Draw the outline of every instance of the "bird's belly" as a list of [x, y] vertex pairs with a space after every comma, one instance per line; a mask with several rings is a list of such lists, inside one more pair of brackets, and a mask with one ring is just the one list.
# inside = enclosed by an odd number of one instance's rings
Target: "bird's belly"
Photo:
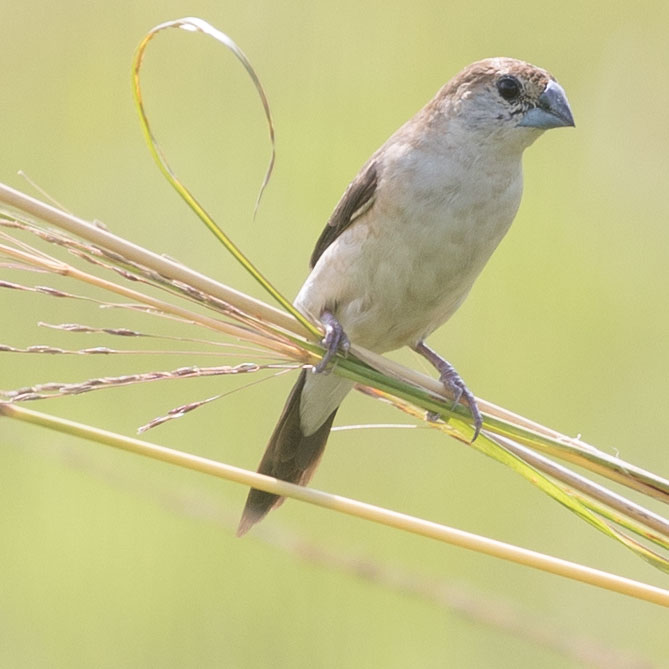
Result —
[[336, 314], [352, 341], [372, 350], [382, 352], [413, 344], [427, 336], [453, 314], [467, 295], [478, 272], [473, 273], [456, 248], [443, 244], [438, 247], [432, 245], [419, 248], [400, 245], [384, 249], [384, 245], [375, 248], [375, 262], [366, 265], [363, 271], [354, 272], [354, 283], [357, 287], [351, 299], [343, 301], [337, 306]]
[[417, 343], [446, 321], [456, 310], [467, 295], [475, 279], [508, 228], [515, 213], [515, 208], [506, 215], [498, 210], [493, 212], [481, 211], [478, 215], [452, 216], [447, 220], [413, 219], [387, 224], [377, 217], [375, 225], [353, 224], [324, 252], [294, 302], [300, 310], [317, 320], [325, 309], [333, 312], [352, 341], [371, 350], [382, 352]]

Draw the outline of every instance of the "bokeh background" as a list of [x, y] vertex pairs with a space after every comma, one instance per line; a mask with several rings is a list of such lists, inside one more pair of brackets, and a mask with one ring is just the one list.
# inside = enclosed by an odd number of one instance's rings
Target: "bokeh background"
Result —
[[[162, 180], [144, 145], [132, 101], [129, 69], [134, 47], [151, 26], [168, 19], [197, 14], [228, 33], [245, 49], [265, 84], [275, 117], [278, 153], [276, 171], [255, 222], [253, 204], [269, 153], [261, 112], [247, 78], [228, 52], [208, 39], [175, 31], [159, 36], [149, 50], [144, 71], [145, 96], [156, 131], [179, 173], [233, 237], [286, 295], [294, 295], [304, 277], [312, 246], [339, 195], [371, 152], [463, 66], [482, 57], [508, 54], [551, 69], [568, 93], [578, 127], [548, 133], [527, 153], [525, 197], [516, 222], [458, 314], [430, 340], [454, 363], [477, 394], [666, 476], [669, 372], [667, 156], [669, 152], [669, 5], [664, 2], [361, 2], [240, 1], [84, 2], [26, 2], [1, 5], [3, 31], [0, 109], [0, 180], [29, 191], [20, 169], [72, 211], [238, 287], [262, 296]], [[583, 663], [531, 638], [530, 623], [580, 650], [603, 648], [660, 666], [669, 656], [666, 614], [657, 607], [291, 502], [241, 542], [232, 531], [247, 491], [237, 486], [5, 420], [0, 425], [0, 665], [10, 667], [369, 667], [572, 667]], [[313, 485], [667, 587], [665, 578], [497, 464], [431, 430], [334, 433]], [[254, 469], [292, 381], [285, 376], [237, 393], [148, 435], [157, 442]], [[47, 402], [32, 407], [128, 434], [174, 406], [244, 384], [244, 378], [163, 383]], [[72, 322], [170, 332], [175, 326], [44, 297], [2, 292], [0, 342], [20, 346], [45, 343], [72, 348], [120, 342], [37, 329], [36, 322]], [[56, 358], [2, 355], [0, 388], [212, 362], [204, 357]], [[296, 536], [334, 554], [361, 559], [368, 572], [386, 565], [453, 589], [480, 611], [474, 617], [300, 558], [263, 540]], [[404, 421], [390, 408], [354, 394], [339, 414], [338, 424]], [[518, 635], [478, 621], [482, 612], [518, 621]], [[422, 366], [411, 353], [399, 353], [398, 360]]]

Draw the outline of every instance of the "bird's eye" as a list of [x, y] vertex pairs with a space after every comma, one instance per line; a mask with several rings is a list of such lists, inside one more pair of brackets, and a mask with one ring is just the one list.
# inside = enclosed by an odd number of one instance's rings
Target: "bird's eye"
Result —
[[497, 83], [497, 87], [500, 94], [505, 100], [510, 101], [516, 99], [520, 95], [521, 89], [520, 82], [515, 77], [507, 75], [500, 78]]

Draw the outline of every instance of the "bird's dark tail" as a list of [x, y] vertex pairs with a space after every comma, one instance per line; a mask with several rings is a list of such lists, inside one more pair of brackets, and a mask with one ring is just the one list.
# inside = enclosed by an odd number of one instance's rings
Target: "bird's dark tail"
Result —
[[[323, 453], [337, 409], [333, 410], [321, 426], [312, 435], [304, 436], [300, 418], [300, 402], [305, 383], [307, 371], [303, 369], [290, 394], [258, 468], [257, 472], [289, 482], [304, 485], [310, 480]], [[271, 509], [280, 505], [284, 499], [280, 496], [251, 488], [236, 535], [241, 537], [256, 523], [260, 521]]]

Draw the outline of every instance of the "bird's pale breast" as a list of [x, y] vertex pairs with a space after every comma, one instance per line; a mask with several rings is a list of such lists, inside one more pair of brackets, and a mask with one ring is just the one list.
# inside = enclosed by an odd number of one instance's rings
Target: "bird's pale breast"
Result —
[[407, 169], [394, 171], [396, 176], [391, 183], [381, 181], [374, 205], [328, 247], [310, 274], [295, 301], [296, 307], [317, 320], [324, 309], [332, 310], [353, 342], [371, 350], [382, 352], [413, 344], [425, 337], [450, 317], [467, 295], [474, 281], [512, 222], [520, 201], [522, 186], [520, 159], [494, 164], [477, 163], [464, 170], [460, 162], [451, 170], [442, 162], [438, 164], [422, 155], [422, 160], [406, 160]]

